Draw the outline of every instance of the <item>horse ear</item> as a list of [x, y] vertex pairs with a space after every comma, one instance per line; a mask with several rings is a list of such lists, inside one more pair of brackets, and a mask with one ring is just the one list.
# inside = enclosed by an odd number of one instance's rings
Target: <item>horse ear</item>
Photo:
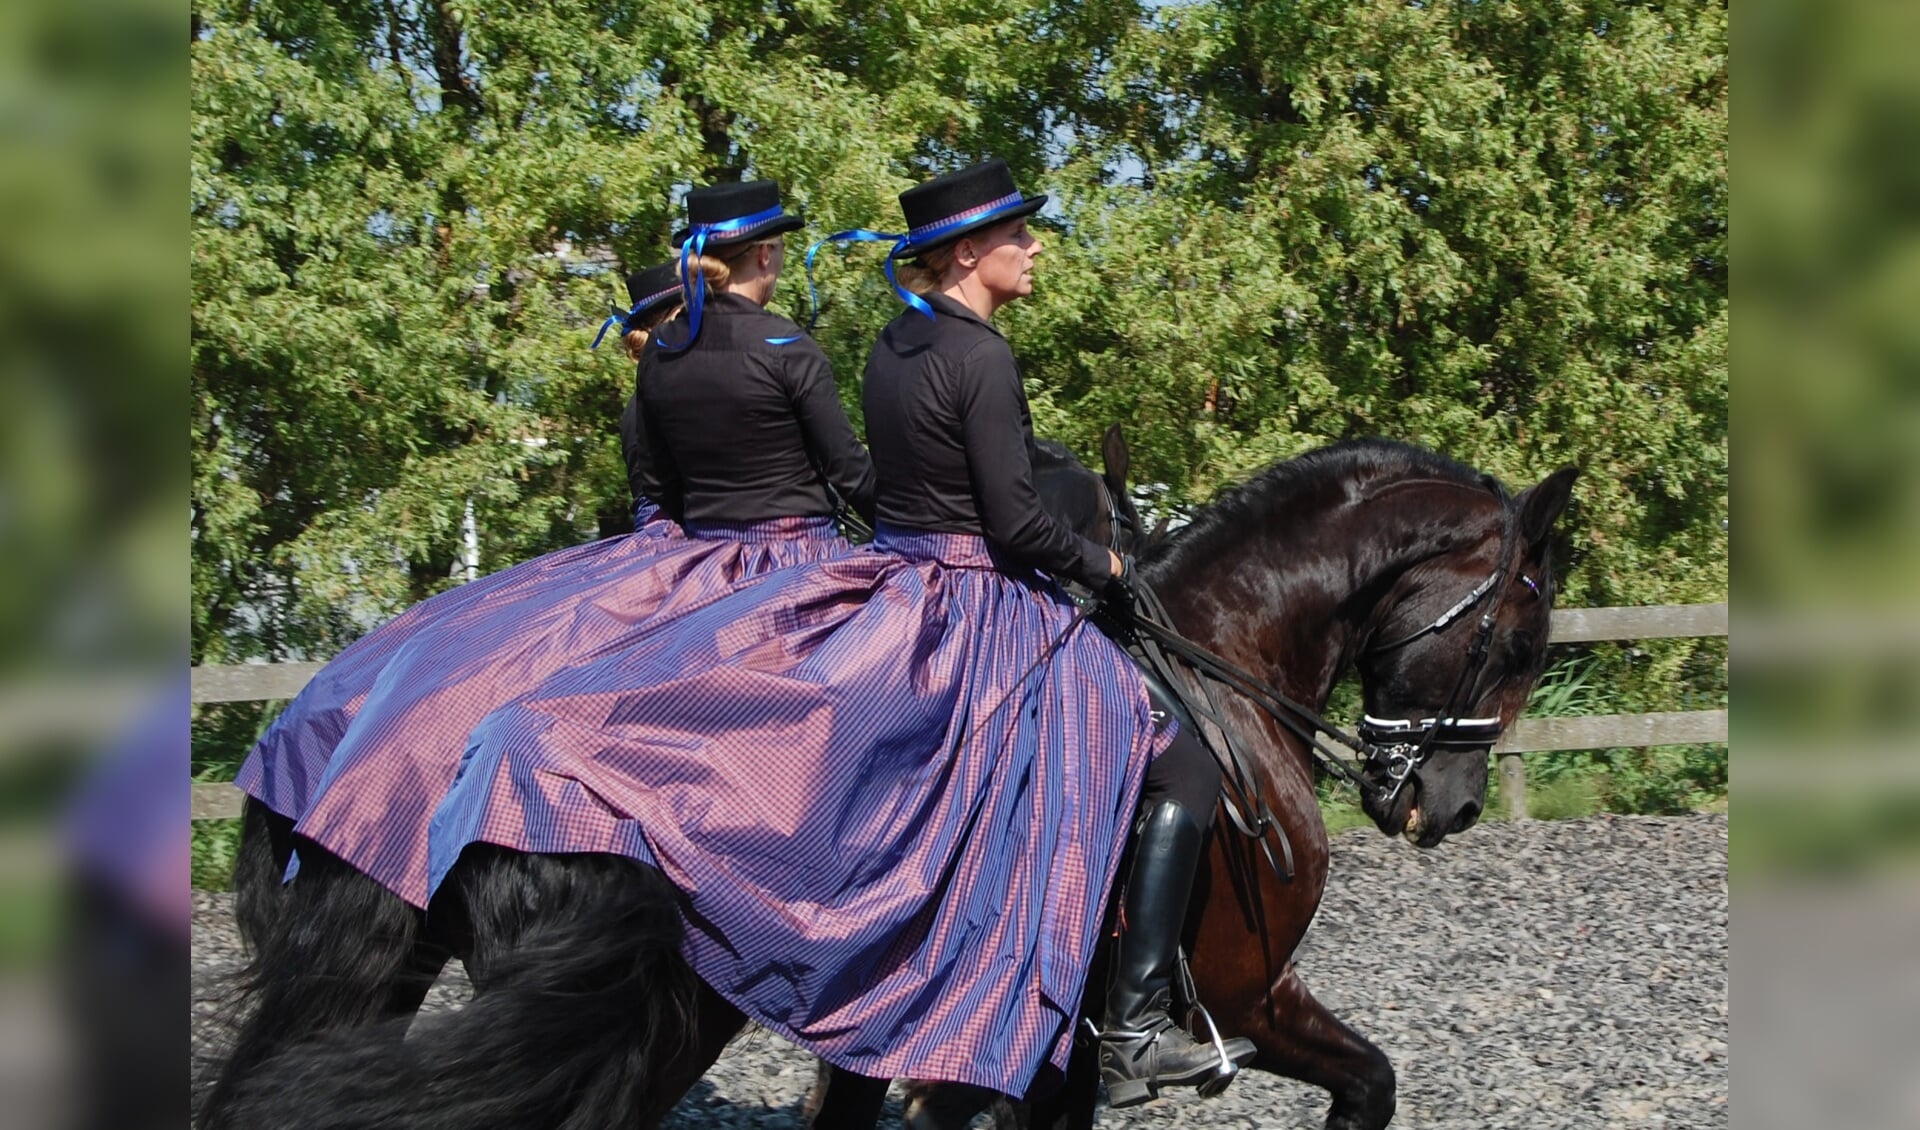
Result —
[[1540, 546], [1549, 535], [1555, 522], [1563, 512], [1568, 504], [1573, 483], [1578, 476], [1578, 467], [1564, 465], [1538, 484], [1525, 490], [1517, 499], [1520, 531], [1529, 548]]
[[1115, 423], [1106, 430], [1103, 437], [1102, 452], [1105, 471], [1104, 478], [1117, 495], [1124, 495], [1130, 471], [1130, 452], [1122, 433], [1121, 424]]

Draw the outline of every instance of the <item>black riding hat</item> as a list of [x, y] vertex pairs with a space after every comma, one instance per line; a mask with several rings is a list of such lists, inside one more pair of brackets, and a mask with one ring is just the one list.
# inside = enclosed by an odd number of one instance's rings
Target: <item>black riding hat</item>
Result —
[[908, 228], [906, 239], [889, 254], [892, 259], [912, 258], [946, 244], [980, 228], [1035, 213], [1047, 203], [1047, 195], [1024, 196], [1016, 186], [1006, 162], [997, 158], [940, 176], [901, 193], [899, 198]]
[[729, 247], [798, 229], [805, 224], [801, 216], [783, 212], [778, 183], [771, 179], [697, 187], [687, 193], [686, 202], [690, 227], [675, 234], [671, 243], [678, 248], [699, 228], [733, 224], [739, 225], [706, 232], [705, 247], [715, 249]]
[[677, 261], [670, 261], [627, 275], [624, 280], [630, 300], [630, 308], [624, 320], [626, 329], [630, 329], [656, 311], [681, 300], [682, 292]]

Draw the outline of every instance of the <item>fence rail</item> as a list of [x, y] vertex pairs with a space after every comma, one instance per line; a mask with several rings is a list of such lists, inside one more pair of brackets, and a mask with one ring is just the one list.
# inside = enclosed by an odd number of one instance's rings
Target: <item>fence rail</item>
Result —
[[[1522, 755], [1559, 751], [1727, 742], [1728, 711], [1719, 710], [1577, 717], [1520, 719], [1496, 748], [1504, 798], [1511, 818], [1526, 818], [1525, 772]], [[1676, 638], [1725, 637], [1728, 633], [1728, 605], [1720, 604], [1624, 607], [1555, 610], [1552, 614], [1551, 643], [1606, 642]], [[287, 699], [296, 695], [324, 664], [312, 662], [199, 666], [191, 670], [191, 701], [196, 704]], [[195, 820], [238, 817], [242, 795], [226, 783], [202, 783], [193, 785], [192, 814]]]

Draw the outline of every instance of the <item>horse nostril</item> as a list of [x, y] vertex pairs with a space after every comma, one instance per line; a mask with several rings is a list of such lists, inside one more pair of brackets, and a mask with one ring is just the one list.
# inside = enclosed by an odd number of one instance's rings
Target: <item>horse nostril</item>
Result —
[[1482, 805], [1478, 802], [1470, 801], [1461, 809], [1452, 826], [1451, 832], [1456, 834], [1465, 831], [1474, 825], [1482, 811]]

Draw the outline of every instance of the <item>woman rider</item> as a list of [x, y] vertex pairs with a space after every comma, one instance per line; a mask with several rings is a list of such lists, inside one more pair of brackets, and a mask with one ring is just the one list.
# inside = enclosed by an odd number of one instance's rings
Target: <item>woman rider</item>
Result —
[[[921, 185], [901, 197], [912, 230], [896, 251], [937, 275], [937, 287], [882, 331], [867, 368], [864, 403], [876, 466], [878, 533], [870, 551], [795, 569], [643, 635], [621, 653], [553, 676], [537, 691], [483, 721], [430, 835], [433, 882], [438, 885], [467, 845], [482, 841], [533, 852], [617, 852], [657, 866], [687, 895], [685, 951], [697, 974], [750, 1017], [838, 1066], [868, 1076], [958, 1081], [1023, 1095], [1043, 1067], [1064, 1068], [1089, 962], [1148, 764], [1175, 739], [1125, 654], [1085, 623], [1043, 571], [1104, 587], [1122, 572], [1118, 557], [1060, 526], [1041, 509], [1031, 481], [1031, 424], [1012, 352], [988, 320], [999, 306], [1029, 292], [1035, 243], [1024, 222], [1046, 199], [1020, 195], [1003, 163], [992, 162]], [[1162, 820], [1157, 804], [1144, 832], [1127, 908], [1157, 921], [1130, 933], [1108, 1008], [1110, 1087], [1116, 1102], [1139, 1101], [1160, 1085], [1202, 1081], [1220, 1065], [1165, 1018], [1165, 992], [1204, 815]], [[1251, 1044], [1231, 1041], [1232, 1058], [1251, 1059]]]
[[[390, 661], [335, 750], [313, 799], [295, 829], [417, 906], [426, 904], [426, 821], [450, 784], [473, 725], [491, 709], [536, 686], [544, 676], [612, 648], [654, 619], [685, 613], [787, 566], [841, 555], [851, 548], [833, 530], [832, 488], [864, 511], [871, 506], [872, 468], [837, 399], [824, 356], [789, 321], [762, 310], [784, 263], [780, 237], [802, 225], [799, 217], [784, 212], [773, 181], [696, 188], [688, 197], [690, 245], [682, 258], [686, 311], [655, 330], [638, 370], [648, 447], [638, 477], [645, 493], [684, 526], [686, 536], [615, 538], [632, 549], [613, 553], [586, 546], [529, 562], [524, 580], [418, 632]], [[715, 443], [715, 419], [733, 422], [731, 434], [752, 447], [736, 452]], [[690, 399], [710, 415], [688, 415], [681, 406]], [[685, 468], [657, 481], [653, 467]]]
[[[1101, 566], [1117, 577], [1121, 564], [1108, 549], [1030, 530], [1038, 510], [1006, 517], [982, 496], [977, 510], [969, 487], [977, 466], [1031, 464], [1032, 429], [1024, 391], [1011, 351], [989, 321], [1000, 306], [1031, 293], [1031, 265], [1042, 249], [1023, 218], [1043, 205], [1047, 197], [1031, 197], [1001, 213], [993, 206], [1020, 196], [1003, 162], [993, 161], [929, 183], [901, 196], [910, 231], [939, 231], [895, 249], [891, 258], [911, 260], [907, 286], [920, 291], [935, 315], [930, 321], [903, 313], [877, 343], [865, 377], [868, 427], [876, 437], [933, 432], [955, 414], [945, 402], [966, 403], [963, 432], [970, 436], [964, 470], [933, 436], [928, 442], [874, 443], [881, 520], [924, 529], [984, 528], [989, 539], [1049, 572], [1105, 587]], [[1139, 829], [1101, 1028], [1100, 1062], [1111, 1106], [1126, 1106], [1147, 1100], [1162, 1086], [1203, 1082], [1220, 1066], [1215, 1048], [1196, 1043], [1168, 1014], [1172, 977], [1191, 884], [1220, 787], [1219, 770], [1194, 734], [1182, 730], [1146, 771]], [[930, 333], [935, 357], [965, 359], [948, 374], [919, 357], [919, 343]], [[942, 228], [942, 217], [967, 216], [986, 209], [981, 218]], [[1239, 1039], [1236, 1059], [1251, 1059], [1253, 1046]]]

